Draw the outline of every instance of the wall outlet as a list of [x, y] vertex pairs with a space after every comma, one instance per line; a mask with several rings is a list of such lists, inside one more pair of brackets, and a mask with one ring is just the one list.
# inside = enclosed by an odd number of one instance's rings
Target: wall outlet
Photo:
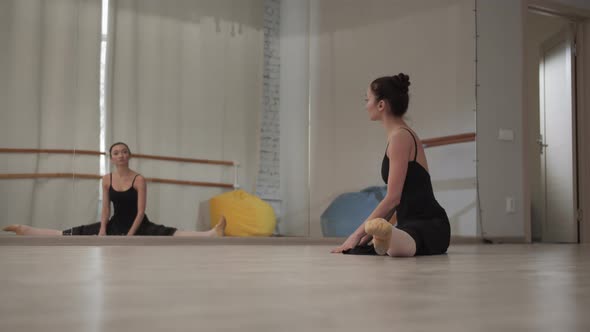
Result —
[[506, 213], [514, 213], [516, 212], [515, 201], [513, 197], [508, 196], [507, 198], [506, 196], [506, 208], [505, 206]]

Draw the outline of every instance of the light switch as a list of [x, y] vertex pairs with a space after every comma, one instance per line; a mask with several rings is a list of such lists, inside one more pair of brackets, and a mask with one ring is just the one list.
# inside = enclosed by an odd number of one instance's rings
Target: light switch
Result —
[[504, 141], [514, 141], [514, 131], [510, 129], [502, 129], [502, 127], [499, 131], [498, 139]]

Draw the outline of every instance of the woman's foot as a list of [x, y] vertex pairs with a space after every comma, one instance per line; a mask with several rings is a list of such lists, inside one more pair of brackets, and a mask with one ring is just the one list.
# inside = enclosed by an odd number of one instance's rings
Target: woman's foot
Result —
[[223, 215], [218, 222], [210, 231], [211, 237], [224, 237], [225, 235], [225, 229], [227, 225], [227, 221]]
[[4, 227], [3, 230], [9, 232], [13, 232], [17, 235], [38, 236], [57, 236], [62, 235], [62, 231], [55, 230], [51, 229], [45, 229], [37, 228], [26, 225], [15, 224], [8, 226]]
[[10, 225], [3, 228], [3, 231], [9, 232], [13, 232], [17, 235], [25, 235], [26, 229], [28, 226], [16, 224], [12, 224], [14, 225]]
[[376, 218], [368, 221], [365, 224], [365, 232], [368, 234], [373, 236], [373, 243], [375, 251], [380, 255], [386, 255], [389, 248], [390, 243], [392, 235], [392, 225], [384, 219], [380, 218]]

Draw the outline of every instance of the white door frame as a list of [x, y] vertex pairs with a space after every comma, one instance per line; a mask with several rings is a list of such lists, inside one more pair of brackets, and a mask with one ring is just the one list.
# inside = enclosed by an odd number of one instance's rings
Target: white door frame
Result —
[[[576, 60], [574, 64], [576, 81], [573, 89], [576, 94], [574, 118], [576, 120], [577, 163], [578, 177], [578, 204], [583, 212], [582, 219], [579, 225], [579, 238], [581, 243], [590, 243], [590, 114], [584, 114], [590, 112], [590, 10], [581, 10], [545, 0], [524, 0], [528, 9], [533, 12], [562, 17], [579, 24], [576, 33]], [[532, 221], [530, 213], [525, 213], [524, 229], [526, 242], [532, 242]], [[524, 184], [524, 205], [527, 211], [531, 204], [530, 181], [525, 175]], [[523, 139], [527, 139], [526, 135], [530, 130], [526, 112], [524, 112], [523, 131]], [[524, 163], [524, 175], [528, 172], [526, 168], [530, 159], [527, 156]], [[528, 156], [528, 145], [523, 144], [523, 153]]]
[[[575, 238], [567, 241], [579, 242], [579, 235], [580, 231], [577, 219], [578, 201], [578, 178], [577, 174], [578, 166], [577, 139], [576, 76], [575, 54], [576, 36], [577, 27], [575, 23], [570, 23], [563, 29], [543, 42], [540, 48], [541, 59], [540, 68], [544, 68], [545, 64], [545, 56], [548, 52], [564, 42], [571, 47], [569, 57], [571, 73], [570, 82], [571, 89], [569, 98], [571, 102], [571, 111], [570, 136], [567, 140], [571, 142], [572, 153], [571, 174], [571, 186], [573, 193], [571, 205], [572, 215], [567, 218], [574, 222]], [[549, 219], [547, 212], [548, 203], [547, 194], [546, 169], [544, 165], [541, 169], [541, 186], [544, 191], [543, 196], [544, 200], [542, 218], [542, 241], [545, 242], [550, 238], [552, 233], [547, 233], [553, 220]], [[546, 153], [547, 134], [546, 130], [548, 127], [545, 117], [546, 115], [544, 98], [545, 94], [545, 82], [544, 78], [539, 78], [540, 96], [541, 100], [539, 105], [540, 119], [540, 123], [543, 129], [540, 130], [543, 140], [538, 143], [542, 144], [541, 149]], [[543, 153], [541, 160], [542, 162], [546, 161], [547, 154]]]
[[576, 63], [577, 85], [577, 120], [578, 125], [577, 129], [578, 135], [578, 197], [582, 215], [579, 228], [580, 232], [580, 243], [590, 243], [590, 114], [587, 113], [590, 111], [590, 19], [585, 19], [579, 26], [577, 34], [577, 59]]

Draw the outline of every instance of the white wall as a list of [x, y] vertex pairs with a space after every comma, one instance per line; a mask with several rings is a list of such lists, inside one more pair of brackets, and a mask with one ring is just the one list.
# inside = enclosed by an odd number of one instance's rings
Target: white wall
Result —
[[541, 213], [544, 205], [543, 198], [541, 194], [541, 173], [539, 147], [536, 141], [539, 137], [540, 133], [539, 104], [539, 64], [541, 56], [540, 49], [542, 43], [565, 27], [567, 23], [565, 19], [553, 16], [544, 15], [527, 12], [526, 16], [525, 39], [525, 51], [526, 81], [527, 85], [526, 92], [526, 103], [527, 121], [529, 125], [528, 134], [525, 144], [525, 148], [527, 149], [528, 161], [527, 173], [531, 195], [531, 207], [532, 239], [540, 239], [541, 235]]
[[[524, 164], [523, 151], [523, 106], [524, 102], [523, 79], [523, 23], [524, 7], [521, 1], [505, 0], [479, 0], [478, 5], [478, 107], [477, 124], [478, 170], [483, 231], [486, 238], [508, 238], [525, 239], [525, 221], [527, 214], [522, 205], [525, 198], [523, 172]], [[514, 130], [514, 141], [510, 142], [498, 140], [498, 131], [502, 128]], [[515, 199], [515, 213], [509, 214], [505, 210], [507, 196]], [[499, 25], [499, 17], [503, 21]]]
[[309, 71], [309, 1], [281, 1], [280, 51], [281, 55], [280, 94], [280, 126], [281, 130], [280, 145], [280, 155], [281, 193], [282, 203], [278, 226], [281, 235], [309, 235], [308, 149]]
[[[277, 217], [282, 214], [281, 183], [280, 154], [281, 148], [280, 93], [281, 61], [280, 56], [281, 0], [264, 0], [263, 28], [264, 32], [264, 52], [262, 109], [260, 117], [259, 154], [259, 162], [255, 194], [271, 205]], [[280, 218], [277, 228], [280, 224]]]
[[[310, 131], [310, 166], [311, 236], [320, 236], [320, 215], [337, 195], [375, 185], [383, 185], [380, 175], [381, 162], [386, 145], [385, 131], [380, 124], [370, 122], [364, 109], [364, 98], [367, 86], [376, 77], [404, 72], [409, 74], [412, 83], [408, 120], [422, 138], [435, 137], [475, 131], [474, 94], [474, 60], [475, 56], [473, 2], [465, 0], [427, 1], [406, 1], [374, 0], [361, 2], [350, 0], [320, 0], [311, 2], [310, 87], [311, 116]], [[453, 146], [428, 149], [427, 153], [436, 195], [449, 214], [454, 235], [477, 236], [475, 178], [475, 143], [467, 143]]]

